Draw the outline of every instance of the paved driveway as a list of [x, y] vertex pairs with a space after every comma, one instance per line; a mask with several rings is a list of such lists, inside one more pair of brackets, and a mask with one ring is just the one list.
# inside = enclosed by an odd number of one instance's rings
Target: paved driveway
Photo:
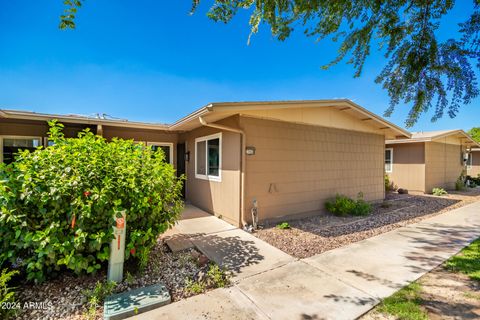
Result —
[[[234, 284], [231, 288], [218, 289], [133, 317], [137, 319], [319, 319], [355, 319], [373, 307], [384, 298], [437, 266], [480, 236], [480, 201], [432, 218], [368, 239], [305, 259], [295, 259], [253, 236], [238, 229], [224, 226], [222, 221], [210, 215], [187, 220], [197, 231], [193, 242], [213, 260], [235, 271]], [[205, 232], [198, 232], [200, 225], [205, 225]]]

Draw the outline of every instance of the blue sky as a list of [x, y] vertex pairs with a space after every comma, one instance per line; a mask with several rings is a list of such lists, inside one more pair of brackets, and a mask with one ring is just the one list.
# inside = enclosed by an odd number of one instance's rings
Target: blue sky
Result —
[[[78, 15], [76, 30], [62, 31], [57, 28], [63, 1], [18, 1], [0, 0], [0, 108], [29, 110], [39, 112], [89, 115], [98, 112], [132, 120], [154, 122], [172, 122], [209, 102], [223, 101], [349, 98], [379, 115], [387, 108], [389, 99], [385, 91], [373, 81], [385, 62], [382, 55], [376, 52], [368, 59], [361, 78], [354, 79], [352, 66], [341, 63], [326, 72], [319, 67], [335, 57], [337, 45], [327, 41], [319, 43], [304, 36], [300, 29], [285, 42], [274, 40], [266, 26], [254, 37], [248, 47], [247, 40], [249, 34], [248, 15], [242, 14], [227, 25], [213, 22], [204, 15], [210, 1], [204, 0], [200, 10], [194, 16], [189, 16], [190, 0], [174, 1], [143, 0], [139, 1], [87, 0]], [[434, 130], [480, 126], [480, 98], [464, 108], [454, 120], [446, 117], [435, 123], [430, 122], [431, 114], [424, 115], [412, 130]], [[471, 1], [459, 1], [457, 6], [441, 29], [442, 36], [447, 37], [453, 32], [451, 21], [465, 18], [469, 11]], [[401, 105], [389, 120], [403, 127], [409, 107]]]

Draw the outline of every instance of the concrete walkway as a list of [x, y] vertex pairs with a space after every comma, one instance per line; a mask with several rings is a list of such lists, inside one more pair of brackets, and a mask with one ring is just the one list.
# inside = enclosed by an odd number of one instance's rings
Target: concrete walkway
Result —
[[[199, 235], [193, 240], [205, 254], [217, 262], [230, 267], [236, 272], [233, 287], [215, 290], [136, 316], [136, 319], [354, 319], [362, 315], [386, 297], [437, 266], [480, 236], [480, 201], [432, 218], [334, 250], [305, 259], [295, 259], [249, 234], [231, 227]], [[193, 224], [198, 230], [204, 221], [206, 230], [212, 228], [207, 220], [199, 220]], [[198, 219], [208, 218], [215, 225], [223, 225], [223, 221], [207, 216]], [[187, 226], [181, 222], [179, 228]]]

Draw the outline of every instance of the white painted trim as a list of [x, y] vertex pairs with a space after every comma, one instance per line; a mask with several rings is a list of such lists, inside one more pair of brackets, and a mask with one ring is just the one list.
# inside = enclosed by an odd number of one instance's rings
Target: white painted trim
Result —
[[174, 164], [173, 161], [174, 144], [173, 143], [165, 142], [147, 142], [147, 146], [166, 146], [170, 147], [170, 156], [169, 163], [173, 165]]
[[7, 135], [0, 135], [0, 162], [3, 162], [3, 143], [4, 139], [38, 139], [39, 141], [39, 146], [43, 146], [43, 141], [42, 137], [38, 136], [25, 136]]
[[[194, 156], [195, 172], [195, 178], [200, 179], [212, 181], [221, 182], [222, 170], [222, 134], [221, 132], [207, 136], [199, 137], [195, 139], [195, 152]], [[219, 138], [219, 175], [217, 176], [208, 175], [208, 141]], [[197, 174], [197, 143], [205, 140], [205, 156], [206, 154], [205, 161], [206, 161], [205, 166], [205, 175]]]
[[[390, 151], [390, 170], [386, 170], [385, 168], [385, 172], [390, 173], [394, 172], [393, 171], [393, 148], [385, 148], [385, 151]], [[386, 165], [386, 160], [384, 157], [384, 165]], [[385, 155], [384, 156], [385, 158]]]
[[[466, 167], [467, 169], [471, 169], [473, 165], [473, 154], [474, 153], [470, 152], [468, 153], [469, 157], [467, 160]], [[471, 161], [468, 161], [469, 160]]]

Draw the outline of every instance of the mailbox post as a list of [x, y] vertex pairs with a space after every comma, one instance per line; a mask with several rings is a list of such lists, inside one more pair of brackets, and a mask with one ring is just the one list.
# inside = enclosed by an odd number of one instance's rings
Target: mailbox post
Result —
[[110, 281], [114, 281], [118, 283], [123, 280], [123, 272], [125, 251], [126, 233], [126, 215], [125, 211], [120, 211], [121, 217], [117, 217], [118, 211], [115, 215], [116, 224], [113, 228], [114, 238], [111, 242], [110, 247], [110, 253], [108, 269], [107, 278]]

